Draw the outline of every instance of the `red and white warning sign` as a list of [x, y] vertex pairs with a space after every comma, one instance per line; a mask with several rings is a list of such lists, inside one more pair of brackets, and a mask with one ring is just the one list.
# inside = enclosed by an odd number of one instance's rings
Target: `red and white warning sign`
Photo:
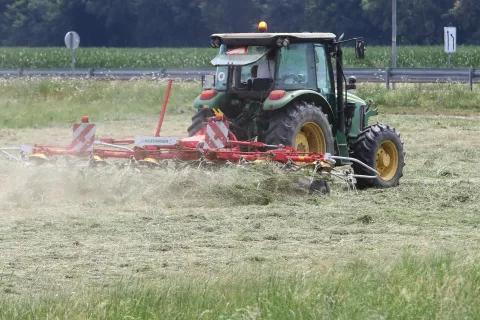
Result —
[[244, 46], [240, 47], [234, 48], [226, 51], [227, 55], [239, 55], [244, 54], [248, 52], [248, 46]]
[[204, 149], [218, 149], [223, 148], [226, 146], [228, 139], [228, 135], [229, 131], [227, 122], [219, 121], [214, 121], [216, 122], [211, 122], [207, 124], [205, 134], [205, 140]]
[[71, 149], [78, 152], [92, 152], [94, 147], [95, 138], [96, 124], [82, 123], [80, 124], [74, 124], [73, 129], [73, 139], [71, 145]]

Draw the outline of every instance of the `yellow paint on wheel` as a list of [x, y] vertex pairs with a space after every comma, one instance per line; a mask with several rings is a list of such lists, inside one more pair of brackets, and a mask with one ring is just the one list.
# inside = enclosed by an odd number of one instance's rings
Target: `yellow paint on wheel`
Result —
[[297, 134], [295, 140], [295, 149], [300, 152], [317, 152], [323, 154], [327, 153], [326, 146], [326, 142], [325, 135], [320, 127], [316, 123], [312, 122], [306, 122], [301, 128]]
[[29, 161], [35, 164], [36, 165], [40, 165], [50, 160], [49, 159], [47, 156], [47, 155], [41, 153], [37, 153], [29, 156]]
[[139, 163], [143, 165], [148, 165], [146, 166], [154, 167], [159, 165], [159, 161], [157, 159], [148, 157], [142, 160], [139, 160]]
[[308, 140], [304, 132], [301, 131], [297, 134], [295, 144], [295, 149], [300, 152], [309, 152], [309, 147]]
[[387, 181], [392, 179], [395, 175], [399, 165], [399, 159], [398, 152], [397, 148], [393, 142], [389, 140], [383, 142], [380, 146], [377, 151], [376, 158], [376, 169], [380, 174], [380, 178]]
[[47, 156], [45, 154], [37, 153], [30, 156], [30, 158], [33, 158], [42, 159], [46, 161], [48, 161], [49, 160]]
[[102, 158], [102, 157], [98, 155], [94, 155], [94, 161], [99, 162], [105, 162], [104, 158]]

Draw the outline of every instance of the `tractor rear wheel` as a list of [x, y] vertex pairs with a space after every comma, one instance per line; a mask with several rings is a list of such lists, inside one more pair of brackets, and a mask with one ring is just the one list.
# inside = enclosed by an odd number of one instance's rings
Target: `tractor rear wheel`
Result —
[[[364, 188], [370, 187], [385, 188], [393, 187], [398, 185], [400, 179], [403, 175], [404, 161], [404, 156], [403, 143], [398, 132], [393, 128], [387, 125], [379, 124], [368, 127], [360, 136], [358, 140], [353, 147], [352, 157], [361, 161], [379, 172], [379, 176], [374, 179], [357, 178], [357, 187]], [[366, 175], [372, 175], [372, 172], [357, 163], [352, 164], [355, 174]]]
[[192, 124], [188, 127], [187, 132], [188, 130], [188, 136], [190, 137], [194, 135], [206, 126], [206, 118], [211, 117], [215, 116], [213, 110], [209, 109], [200, 109], [192, 118]]
[[334, 140], [329, 122], [326, 116], [320, 108], [308, 102], [302, 101], [295, 101], [274, 113], [269, 122], [269, 126], [266, 134], [265, 143], [275, 145], [281, 144], [286, 146], [290, 146], [301, 152], [317, 152], [322, 154], [329, 153], [334, 154]]

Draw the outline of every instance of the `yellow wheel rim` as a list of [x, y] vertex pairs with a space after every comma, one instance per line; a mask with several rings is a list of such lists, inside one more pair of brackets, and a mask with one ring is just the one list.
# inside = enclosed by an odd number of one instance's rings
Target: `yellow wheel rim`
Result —
[[316, 123], [312, 122], [306, 122], [301, 128], [297, 134], [295, 140], [295, 149], [300, 152], [317, 152], [323, 154], [327, 153], [326, 146], [326, 141], [325, 136], [322, 130]]
[[381, 179], [386, 180], [391, 180], [395, 175], [397, 171], [399, 163], [398, 162], [398, 151], [396, 145], [391, 141], [384, 141], [380, 146], [377, 151], [376, 158], [376, 169], [380, 174]]
[[45, 154], [37, 153], [38, 154], [34, 154], [30, 156], [29, 157], [29, 161], [33, 163], [33, 164], [38, 166], [43, 164], [48, 161], [49, 161], [49, 159]]

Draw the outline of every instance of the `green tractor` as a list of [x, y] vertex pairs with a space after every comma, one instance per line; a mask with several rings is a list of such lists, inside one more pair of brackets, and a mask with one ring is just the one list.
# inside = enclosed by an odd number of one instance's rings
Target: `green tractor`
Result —
[[229, 119], [231, 132], [240, 140], [256, 140], [272, 145], [290, 146], [301, 152], [314, 152], [354, 158], [377, 170], [379, 175], [372, 179], [370, 170], [358, 163], [352, 163], [346, 159], [337, 160], [337, 165], [351, 165], [357, 176], [357, 187], [375, 187], [386, 188], [396, 186], [403, 174], [404, 160], [403, 143], [398, 132], [390, 126], [382, 124], [369, 125], [369, 118], [379, 113], [371, 108], [371, 104], [354, 95], [346, 92], [356, 88], [356, 77], [345, 78], [342, 65], [342, 42], [354, 41], [357, 58], [364, 59], [364, 43], [361, 38], [339, 41], [333, 33], [234, 33], [211, 35], [211, 45], [220, 49], [219, 53], [211, 62], [216, 68], [216, 75], [204, 78], [204, 90], [193, 104], [198, 111], [187, 131], [191, 137], [205, 127], [205, 119], [221, 112]]

